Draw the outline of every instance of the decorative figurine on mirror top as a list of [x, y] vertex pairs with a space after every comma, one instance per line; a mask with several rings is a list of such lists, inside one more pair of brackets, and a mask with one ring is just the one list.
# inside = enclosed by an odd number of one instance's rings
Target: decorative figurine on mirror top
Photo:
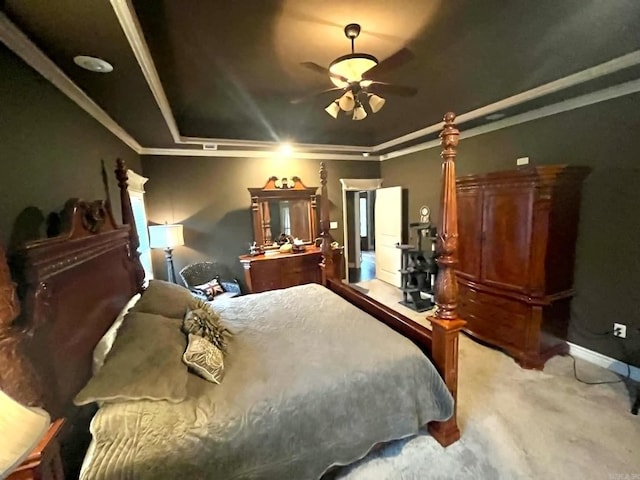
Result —
[[256, 245], [258, 244], [254, 241], [250, 246], [249, 250], [249, 254], [252, 256], [256, 256], [264, 254], [264, 250], [263, 247]]

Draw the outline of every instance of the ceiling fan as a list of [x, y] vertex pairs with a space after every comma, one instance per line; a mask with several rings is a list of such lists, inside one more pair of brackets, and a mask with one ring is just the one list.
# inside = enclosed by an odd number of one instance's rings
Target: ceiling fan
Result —
[[335, 87], [292, 100], [291, 103], [296, 104], [306, 101], [329, 92], [340, 91], [344, 92], [341, 96], [326, 107], [325, 111], [336, 119], [341, 111], [350, 116], [354, 120], [363, 120], [367, 115], [366, 104], [372, 113], [377, 113], [387, 101], [381, 95], [414, 96], [417, 92], [416, 88], [392, 84], [375, 80], [374, 77], [383, 76], [390, 71], [402, 65], [413, 58], [413, 54], [404, 47], [380, 63], [375, 56], [365, 53], [356, 53], [354, 48], [355, 40], [360, 35], [361, 25], [353, 23], [346, 26], [344, 30], [345, 35], [351, 42], [351, 53], [337, 58], [330, 65], [328, 69], [313, 62], [303, 62], [301, 65], [318, 73], [328, 75]]

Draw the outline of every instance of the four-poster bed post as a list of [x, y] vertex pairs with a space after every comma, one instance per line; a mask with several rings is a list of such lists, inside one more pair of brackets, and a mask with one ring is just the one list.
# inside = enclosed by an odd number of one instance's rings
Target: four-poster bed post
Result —
[[[436, 261], [439, 266], [435, 284], [435, 296], [436, 310], [434, 316], [428, 316], [433, 330], [432, 355], [435, 364], [456, 401], [454, 408], [457, 408], [458, 336], [465, 322], [458, 318], [457, 311], [458, 288], [455, 273], [455, 266], [457, 265], [458, 231], [455, 167], [456, 149], [459, 139], [459, 132], [455, 124], [455, 114], [449, 111], [444, 117], [445, 125], [440, 135], [442, 150], [441, 155], [443, 159], [442, 172], [442, 188], [440, 206], [440, 215], [437, 233], [436, 248]], [[428, 427], [433, 436], [445, 439], [445, 444], [449, 444], [459, 439], [460, 433], [457, 423], [455, 410], [452, 418], [444, 422], [432, 422]]]

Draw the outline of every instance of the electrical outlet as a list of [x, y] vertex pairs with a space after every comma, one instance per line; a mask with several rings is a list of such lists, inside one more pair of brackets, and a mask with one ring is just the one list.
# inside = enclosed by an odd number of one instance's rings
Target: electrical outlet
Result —
[[520, 157], [522, 158], [517, 158], [516, 162], [517, 166], [529, 165], [529, 157]]
[[330, 224], [330, 229], [337, 229], [338, 227], [338, 222], [336, 221], [331, 221]]
[[625, 324], [615, 323], [613, 328], [614, 332], [614, 336], [622, 338], [626, 338], [626, 333], [627, 327]]

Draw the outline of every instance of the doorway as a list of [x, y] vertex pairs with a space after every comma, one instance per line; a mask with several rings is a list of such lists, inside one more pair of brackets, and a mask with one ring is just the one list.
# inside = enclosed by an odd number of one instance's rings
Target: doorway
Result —
[[380, 188], [382, 182], [381, 179], [340, 179], [342, 186], [345, 259], [348, 283], [355, 283], [375, 278], [375, 245], [374, 214], [376, 189]]

